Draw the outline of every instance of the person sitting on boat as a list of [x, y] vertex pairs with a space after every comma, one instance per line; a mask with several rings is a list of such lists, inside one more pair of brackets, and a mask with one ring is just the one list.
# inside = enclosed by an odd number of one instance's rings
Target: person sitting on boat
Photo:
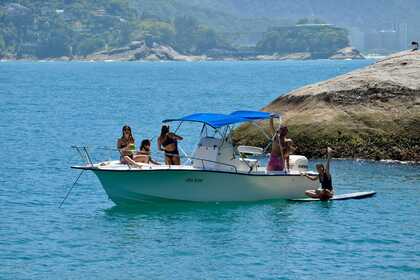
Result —
[[170, 129], [168, 125], [163, 125], [161, 129], [161, 133], [158, 139], [158, 149], [165, 152], [165, 163], [168, 165], [180, 165], [180, 159], [177, 142], [184, 139], [182, 137], [177, 135], [174, 133], [170, 132]]
[[121, 163], [126, 164], [128, 164], [136, 166], [140, 166], [140, 165], [136, 163], [135, 158], [136, 159], [134, 154], [135, 150], [135, 141], [133, 136], [132, 135], [131, 129], [128, 125], [124, 125], [122, 129], [122, 134], [121, 138], [118, 139], [117, 144], [117, 148], [119, 151], [121, 155], [120, 159]]
[[272, 149], [270, 154], [270, 158], [267, 167], [267, 171], [283, 171], [284, 169], [285, 158], [284, 155], [286, 145], [285, 143], [288, 130], [286, 126], [281, 126], [277, 131], [274, 127], [274, 118], [270, 118], [270, 127], [273, 134], [272, 143]]
[[159, 163], [151, 159], [151, 142], [149, 139], [145, 139], [143, 140], [142, 140], [140, 149], [138, 153], [136, 155], [136, 159], [135, 161], [137, 162], [149, 164], [154, 164], [159, 165]]
[[307, 174], [302, 174], [307, 178], [314, 181], [319, 179], [321, 185], [320, 189], [313, 190], [309, 190], [304, 193], [311, 198], [318, 198], [321, 200], [328, 200], [333, 197], [334, 192], [333, 191], [332, 180], [330, 170], [330, 164], [331, 154], [333, 150], [329, 146], [327, 149], [327, 161], [325, 165], [321, 164], [316, 164], [316, 168], [319, 174], [318, 176], [311, 176]]

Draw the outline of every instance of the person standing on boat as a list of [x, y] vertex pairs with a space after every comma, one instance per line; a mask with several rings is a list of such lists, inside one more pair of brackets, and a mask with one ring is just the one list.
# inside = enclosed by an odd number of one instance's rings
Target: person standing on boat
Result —
[[270, 127], [273, 134], [272, 143], [272, 150], [271, 150], [269, 162], [267, 166], [267, 171], [283, 171], [285, 166], [285, 159], [284, 154], [285, 156], [286, 141], [286, 137], [289, 129], [285, 126], [281, 126], [277, 131], [274, 127], [274, 120], [273, 116], [270, 120]]
[[328, 200], [333, 197], [334, 192], [333, 191], [332, 180], [330, 170], [330, 164], [331, 154], [333, 151], [329, 146], [327, 149], [327, 161], [325, 165], [321, 164], [316, 164], [316, 168], [319, 174], [318, 176], [311, 176], [307, 174], [301, 174], [309, 179], [314, 181], [318, 179], [321, 185], [320, 189], [313, 190], [309, 190], [304, 193], [311, 198], [318, 198], [321, 200]]
[[294, 144], [292, 139], [285, 139], [284, 157], [286, 170], [289, 172], [290, 168], [290, 155], [293, 154], [296, 149], [297, 149], [295, 145]]
[[136, 166], [141, 166], [135, 162], [135, 149], [136, 151], [134, 138], [132, 135], [131, 129], [128, 125], [124, 125], [122, 129], [122, 134], [121, 138], [118, 139], [117, 144], [117, 148], [119, 151], [121, 155], [120, 159], [121, 163], [126, 164], [128, 164]]
[[163, 125], [161, 129], [161, 133], [158, 139], [158, 149], [165, 152], [165, 163], [168, 165], [180, 165], [180, 158], [178, 148], [178, 141], [182, 140], [184, 139], [180, 136], [179, 136], [174, 133], [170, 132], [170, 129], [168, 125]]

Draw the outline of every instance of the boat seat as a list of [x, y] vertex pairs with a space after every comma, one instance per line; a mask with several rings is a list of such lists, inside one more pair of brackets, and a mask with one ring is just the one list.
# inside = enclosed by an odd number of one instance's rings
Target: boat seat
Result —
[[238, 167], [238, 170], [248, 169], [249, 170], [244, 170], [249, 172], [255, 170], [253, 171], [257, 170], [257, 169], [259, 165], [259, 161], [257, 159], [239, 158], [239, 161], [244, 164], [242, 164], [241, 167]]
[[248, 146], [240, 145], [242, 146], [238, 146], [237, 149], [239, 153], [250, 155], [259, 155], [263, 154], [264, 150], [261, 148], [260, 147]]

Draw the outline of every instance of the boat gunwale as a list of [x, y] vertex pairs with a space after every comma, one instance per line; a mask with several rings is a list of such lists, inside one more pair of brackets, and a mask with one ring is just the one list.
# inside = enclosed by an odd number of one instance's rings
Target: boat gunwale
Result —
[[[297, 177], [302, 176], [301, 174], [281, 173], [270, 173], [272, 174], [267, 173], [261, 174], [241, 172], [235, 172], [218, 170], [200, 169], [169, 169], [171, 168], [163, 169], [106, 169], [100, 168], [93, 166], [71, 166], [72, 169], [87, 170], [95, 172], [134, 172], [191, 172], [202, 172], [211, 173], [232, 174], [236, 175], [255, 176], [267, 176], [271, 177], [282, 176], [293, 176]], [[306, 172], [312, 174], [316, 174], [318, 173], [312, 172]]]

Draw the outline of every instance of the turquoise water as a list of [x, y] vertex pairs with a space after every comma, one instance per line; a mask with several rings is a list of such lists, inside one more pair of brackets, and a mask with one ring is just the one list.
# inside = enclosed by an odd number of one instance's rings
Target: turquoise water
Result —
[[[79, 162], [76, 153], [69, 148], [74, 144], [89, 144], [95, 147], [114, 146], [122, 125], [127, 123], [132, 126], [137, 142], [146, 137], [151, 138], [159, 134], [160, 120], [200, 111], [227, 112], [239, 109], [259, 109], [279, 95], [299, 86], [332, 77], [366, 65], [370, 61], [319, 61], [297, 62], [214, 62], [192, 63], [49, 63], [14, 62], [0, 63], [0, 171], [0, 279], [314, 279], [420, 279], [420, 166], [350, 161], [334, 161], [332, 165], [335, 185], [339, 193], [374, 190], [379, 193], [371, 199], [302, 204], [282, 201], [254, 203], [165, 203], [141, 205], [135, 208], [118, 207], [108, 200], [97, 179], [91, 174], [84, 175], [63, 208], [58, 209], [58, 205], [78, 173], [68, 167]], [[185, 139], [183, 147], [190, 151], [193, 147], [197, 126], [186, 126], [181, 132]], [[98, 160], [117, 156], [111, 152], [97, 148], [91, 150]]]

